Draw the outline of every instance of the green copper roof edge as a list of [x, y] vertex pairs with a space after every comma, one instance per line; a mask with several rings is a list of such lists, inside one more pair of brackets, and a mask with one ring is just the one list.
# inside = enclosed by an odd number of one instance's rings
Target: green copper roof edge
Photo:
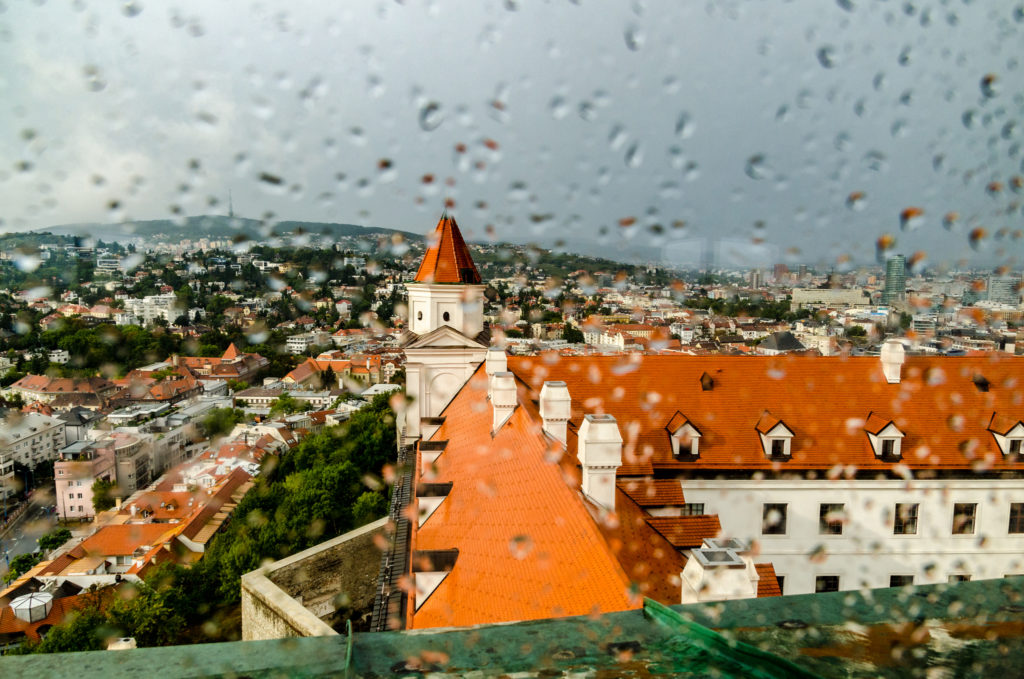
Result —
[[669, 607], [645, 597], [643, 611], [647, 617], [683, 635], [696, 646], [712, 655], [721, 656], [749, 670], [748, 676], [766, 679], [784, 679], [789, 678], [820, 679], [818, 676], [787, 660], [740, 641], [731, 641], [709, 628], [686, 619], [676, 611]]

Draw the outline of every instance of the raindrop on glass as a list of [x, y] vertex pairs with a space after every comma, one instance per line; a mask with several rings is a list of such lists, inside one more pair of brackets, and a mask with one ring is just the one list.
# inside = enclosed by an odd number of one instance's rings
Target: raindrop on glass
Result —
[[438, 128], [443, 123], [443, 117], [440, 104], [432, 101], [423, 106], [420, 110], [419, 115], [419, 124], [422, 129], [429, 132]]

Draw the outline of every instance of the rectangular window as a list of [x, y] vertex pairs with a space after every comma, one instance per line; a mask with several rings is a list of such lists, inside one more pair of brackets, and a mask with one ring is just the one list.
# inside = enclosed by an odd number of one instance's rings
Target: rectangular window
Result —
[[1022, 449], [1024, 446], [1024, 439], [1015, 438], [1009, 440], [1009, 454], [1016, 455], [1021, 455]]
[[771, 452], [772, 456], [785, 456], [785, 441], [780, 439], [773, 439], [772, 442]]
[[912, 575], [890, 575], [889, 587], [902, 587], [912, 585], [914, 576]]
[[895, 445], [895, 441], [891, 439], [886, 439], [882, 441], [882, 457], [891, 457], [894, 455]]
[[787, 504], [781, 503], [764, 503], [763, 509], [762, 533], [766, 535], [782, 535], [786, 534], [787, 522]]
[[975, 530], [977, 503], [955, 503], [954, 507], [952, 527], [952, 534], [969, 535], [974, 534]]
[[1011, 533], [1024, 533], [1024, 503], [1011, 503], [1010, 510], [1008, 532]]
[[83, 499], [83, 497], [82, 493], [78, 493], [77, 495], [77, 499]]
[[74, 499], [74, 493], [69, 493], [69, 499]]
[[915, 503], [897, 503], [896, 507], [894, 525], [894, 534], [899, 535], [913, 535], [917, 534], [919, 504]]
[[785, 592], [784, 588], [785, 576], [780, 576], [776, 575], [777, 581], [780, 593], [784, 594]]
[[823, 534], [838, 535], [843, 533], [843, 518], [844, 505], [835, 503], [821, 503], [819, 510], [819, 533]]
[[829, 575], [827, 576], [817, 576], [815, 580], [815, 592], [818, 593], [839, 591], [839, 576]]
[[683, 516], [705, 515], [705, 503], [683, 503], [681, 512]]
[[948, 582], [952, 584], [952, 583], [963, 582], [967, 582], [971, 580], [971, 575], [967, 574], [952, 574], [948, 576]]

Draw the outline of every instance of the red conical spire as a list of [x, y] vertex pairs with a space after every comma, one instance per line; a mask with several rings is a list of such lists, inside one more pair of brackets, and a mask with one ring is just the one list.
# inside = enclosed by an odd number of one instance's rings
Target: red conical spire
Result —
[[473, 262], [467, 246], [454, 219], [445, 211], [433, 233], [428, 237], [431, 241], [415, 277], [415, 281], [429, 283], [447, 283], [480, 284], [482, 279]]

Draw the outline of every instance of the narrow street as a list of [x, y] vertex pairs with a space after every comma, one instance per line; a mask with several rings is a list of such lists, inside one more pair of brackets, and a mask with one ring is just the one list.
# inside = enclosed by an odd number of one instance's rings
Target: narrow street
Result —
[[[37, 541], [40, 537], [53, 529], [57, 524], [57, 517], [47, 512], [47, 506], [34, 504], [23, 518], [5, 535], [0, 540], [0, 578], [9, 571], [9, 562], [19, 555], [32, 552], [37, 548]], [[51, 497], [47, 495], [43, 501]]]

